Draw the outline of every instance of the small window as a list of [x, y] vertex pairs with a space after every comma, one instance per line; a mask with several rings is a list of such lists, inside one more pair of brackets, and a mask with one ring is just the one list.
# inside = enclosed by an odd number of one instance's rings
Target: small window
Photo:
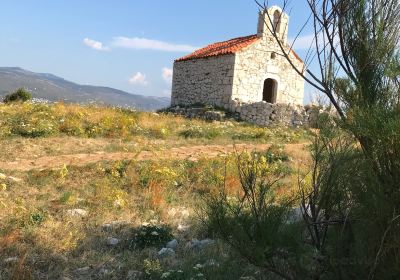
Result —
[[275, 59], [276, 58], [276, 54], [277, 53], [273, 52], [271, 54], [271, 59]]

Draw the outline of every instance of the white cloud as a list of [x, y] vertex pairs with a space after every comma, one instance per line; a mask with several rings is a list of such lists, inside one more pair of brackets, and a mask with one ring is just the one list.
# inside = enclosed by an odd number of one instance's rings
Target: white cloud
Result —
[[102, 51], [106, 51], [110, 50], [110, 48], [106, 46], [104, 46], [102, 42], [97, 41], [87, 38], [86, 37], [83, 41], [84, 44], [89, 47], [96, 50]]
[[[315, 41], [314, 39], [315, 35], [313, 34], [309, 34], [307, 35], [301, 36], [297, 37], [297, 38], [293, 46], [293, 49], [298, 50], [307, 50], [311, 47], [312, 49], [315, 48]], [[289, 38], [289, 40], [288, 40], [290, 45], [292, 44], [295, 38]]]
[[[311, 33], [313, 34], [302, 35], [304, 36], [299, 36], [296, 40], [293, 46], [293, 49], [298, 50], [307, 50], [311, 48], [313, 50], [316, 48], [315, 43], [315, 34]], [[321, 31], [318, 35], [318, 38], [317, 38], [320, 49], [322, 50], [323, 46], [322, 45], [324, 41], [324, 33], [323, 35]], [[334, 36], [334, 45], [338, 47], [339, 41], [338, 36]], [[289, 38], [289, 44], [292, 44], [295, 38]]]
[[193, 46], [182, 44], [173, 44], [157, 40], [135, 37], [131, 38], [125, 37], [115, 37], [112, 42], [112, 46], [121, 48], [136, 49], [143, 49], [163, 51], [172, 52], [191, 52], [198, 48]]
[[163, 68], [162, 69], [162, 78], [166, 81], [164, 82], [171, 83], [172, 83], [173, 70], [169, 68], [165, 67]]
[[130, 84], [146, 86], [148, 83], [147, 78], [146, 80], [146, 75], [141, 73], [142, 72], [138, 72], [132, 76], [129, 80], [129, 82]]

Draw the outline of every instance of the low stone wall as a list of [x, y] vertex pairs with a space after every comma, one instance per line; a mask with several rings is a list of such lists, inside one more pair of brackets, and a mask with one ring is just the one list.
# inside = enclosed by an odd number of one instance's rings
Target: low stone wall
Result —
[[246, 121], [260, 126], [281, 125], [292, 126], [297, 127], [301, 126], [312, 127], [316, 127], [318, 115], [322, 113], [329, 113], [325, 107], [325, 109], [320, 106], [310, 105], [303, 106], [299, 105], [275, 104], [271, 104], [264, 101], [255, 103], [246, 103], [234, 100], [225, 106], [225, 110], [227, 110], [227, 115], [224, 111], [212, 109], [205, 107], [196, 108], [190, 107], [183, 107], [177, 106], [167, 109], [167, 111], [190, 118], [198, 118], [208, 120], [215, 120], [220, 121], [224, 119], [228, 116], [240, 120]]
[[[175, 106], [169, 108], [164, 111], [169, 112], [183, 116], [187, 118], [197, 118], [212, 121], [221, 121], [225, 119], [227, 114], [223, 111], [211, 109], [206, 107], [196, 108], [195, 108]], [[233, 117], [238, 119], [238, 115], [237, 115]]]
[[274, 124], [281, 124], [291, 126], [307, 126], [316, 119], [315, 115], [317, 110], [311, 106], [292, 105], [282, 104], [272, 104], [264, 101], [253, 103], [245, 103], [233, 100], [226, 107], [226, 109], [232, 112], [236, 112], [242, 120], [262, 126], [268, 126]]

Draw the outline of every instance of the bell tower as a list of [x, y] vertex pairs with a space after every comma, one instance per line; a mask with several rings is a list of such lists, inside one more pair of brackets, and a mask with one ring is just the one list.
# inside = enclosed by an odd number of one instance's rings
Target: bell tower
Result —
[[289, 17], [286, 13], [285, 14], [279, 6], [273, 6], [266, 10], [260, 11], [259, 15], [257, 33], [258, 37], [262, 38], [273, 37], [270, 30], [275, 30], [279, 38], [282, 43], [287, 44], [288, 31]]

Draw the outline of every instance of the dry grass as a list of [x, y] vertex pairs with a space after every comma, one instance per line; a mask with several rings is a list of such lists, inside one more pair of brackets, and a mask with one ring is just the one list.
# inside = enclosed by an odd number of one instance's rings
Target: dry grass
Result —
[[[76, 269], [87, 266], [99, 268], [91, 270], [95, 278], [98, 277], [99, 270], [105, 266], [113, 268], [114, 277], [124, 277], [132, 267], [143, 272], [146, 268], [146, 260], [157, 261], [157, 249], [130, 250], [127, 244], [133, 230], [143, 222], [155, 220], [160, 224], [166, 224], [172, 227], [174, 234], [183, 240], [205, 236], [194, 214], [201, 205], [205, 195], [215, 192], [225, 183], [227, 189], [233, 195], [240, 191], [240, 182], [236, 172], [235, 157], [231, 156], [227, 158], [201, 159], [197, 162], [182, 160], [168, 160], [161, 162], [124, 162], [102, 163], [81, 167], [65, 167], [58, 170], [33, 171], [8, 174], [23, 179], [22, 183], [6, 181], [7, 189], [0, 192], [0, 242], [1, 246], [0, 261], [14, 256], [20, 260], [0, 270], [0, 275], [7, 277], [14, 273], [28, 275], [35, 279], [42, 279], [34, 275], [45, 275], [55, 278], [63, 276], [73, 277]], [[161, 271], [153, 273], [159, 277], [161, 273], [173, 268], [189, 270], [201, 261], [213, 258], [222, 263], [233, 261], [225, 258], [226, 248], [216, 247], [218, 254], [212, 256], [205, 253], [193, 254], [182, 247], [177, 253], [177, 261], [173, 264], [160, 262]], [[114, 236], [125, 241], [124, 246], [110, 247], [105, 244], [108, 236]], [[103, 225], [113, 221], [127, 221], [119, 228], [110, 232], [104, 229]], [[192, 224], [192, 229], [182, 237], [177, 229], [180, 223]], [[88, 216], [72, 216], [67, 213], [72, 209], [83, 209], [88, 212]], [[189, 218], [179, 216], [184, 212], [190, 213]], [[42, 263], [43, 267], [37, 267], [33, 263]], [[294, 165], [294, 160], [286, 163], [290, 166]], [[249, 267], [242, 267], [242, 274]], [[172, 209], [180, 209], [175, 213], [171, 213]], [[26, 257], [22, 265], [19, 261]], [[296, 178], [294, 172], [290, 177]], [[117, 271], [116, 266], [122, 267]]]
[[245, 141], [270, 142], [275, 140], [287, 143], [302, 141], [309, 138], [308, 130], [300, 129], [289, 129], [280, 127], [268, 128], [262, 128], [244, 123], [236, 122], [232, 120], [224, 122], [215, 122], [211, 123], [194, 119], [190, 120], [178, 116], [140, 112], [110, 107], [86, 106], [59, 103], [46, 105], [46, 104], [17, 103], [8, 105], [0, 103], [0, 137], [8, 139], [17, 136], [32, 138], [55, 136], [74, 136], [90, 138], [115, 138], [129, 140], [136, 138], [180, 140], [196, 139], [198, 141], [226, 141]]
[[[6, 175], [22, 179], [18, 182], [7, 177], [0, 180], [0, 279], [61, 279], [65, 277], [72, 279], [127, 279], [128, 271], [137, 270], [143, 272], [141, 279], [160, 279], [162, 274], [171, 270], [171, 275], [182, 272], [181, 276], [170, 279], [237, 279], [237, 276], [253, 276], [257, 279], [269, 279], [265, 274], [258, 274], [256, 269], [247, 265], [221, 243], [201, 251], [190, 250], [184, 245], [192, 238], [211, 237], [203, 227], [196, 214], [201, 208], [204, 197], [211, 193], [216, 193], [223, 184], [231, 195], [241, 191], [234, 155], [212, 159], [200, 158], [196, 161], [185, 160], [119, 161], [106, 163], [102, 162], [79, 167], [65, 166], [55, 170], [33, 170], [28, 172], [8, 171]], [[289, 143], [307, 141], [311, 135], [304, 129], [260, 128], [243, 123], [233, 122], [211, 123], [166, 115], [132, 112], [111, 108], [85, 107], [63, 104], [47, 105], [17, 104], [10, 106], [0, 105], [0, 118], [1, 144], [0, 160], [12, 160], [16, 158], [31, 158], [49, 155], [119, 151], [161, 150], [184, 145], [188, 147], [201, 144], [231, 144], [235, 141], [254, 143]], [[143, 222], [151, 222], [160, 225], [167, 225], [180, 242], [176, 259], [164, 260], [157, 257], [158, 247], [139, 249], [131, 246], [134, 234]], [[307, 151], [296, 146], [296, 150], [285, 151], [291, 159], [282, 164], [290, 171], [277, 192], [281, 196], [291, 196], [296, 187], [297, 169], [309, 160]], [[41, 129], [44, 134], [25, 134], [21, 120]], [[107, 246], [107, 237], [117, 237], [121, 242], [116, 246]], [[212, 259], [220, 266], [199, 268], [198, 264], [203, 264]], [[70, 214], [73, 209], [87, 210], [87, 215]], [[184, 233], [178, 230], [178, 225], [187, 225], [191, 228]], [[42, 122], [48, 118], [53, 125], [49, 130]], [[112, 222], [120, 222], [111, 227], [104, 226]], [[278, 158], [282, 155], [275, 155], [271, 158]]]

